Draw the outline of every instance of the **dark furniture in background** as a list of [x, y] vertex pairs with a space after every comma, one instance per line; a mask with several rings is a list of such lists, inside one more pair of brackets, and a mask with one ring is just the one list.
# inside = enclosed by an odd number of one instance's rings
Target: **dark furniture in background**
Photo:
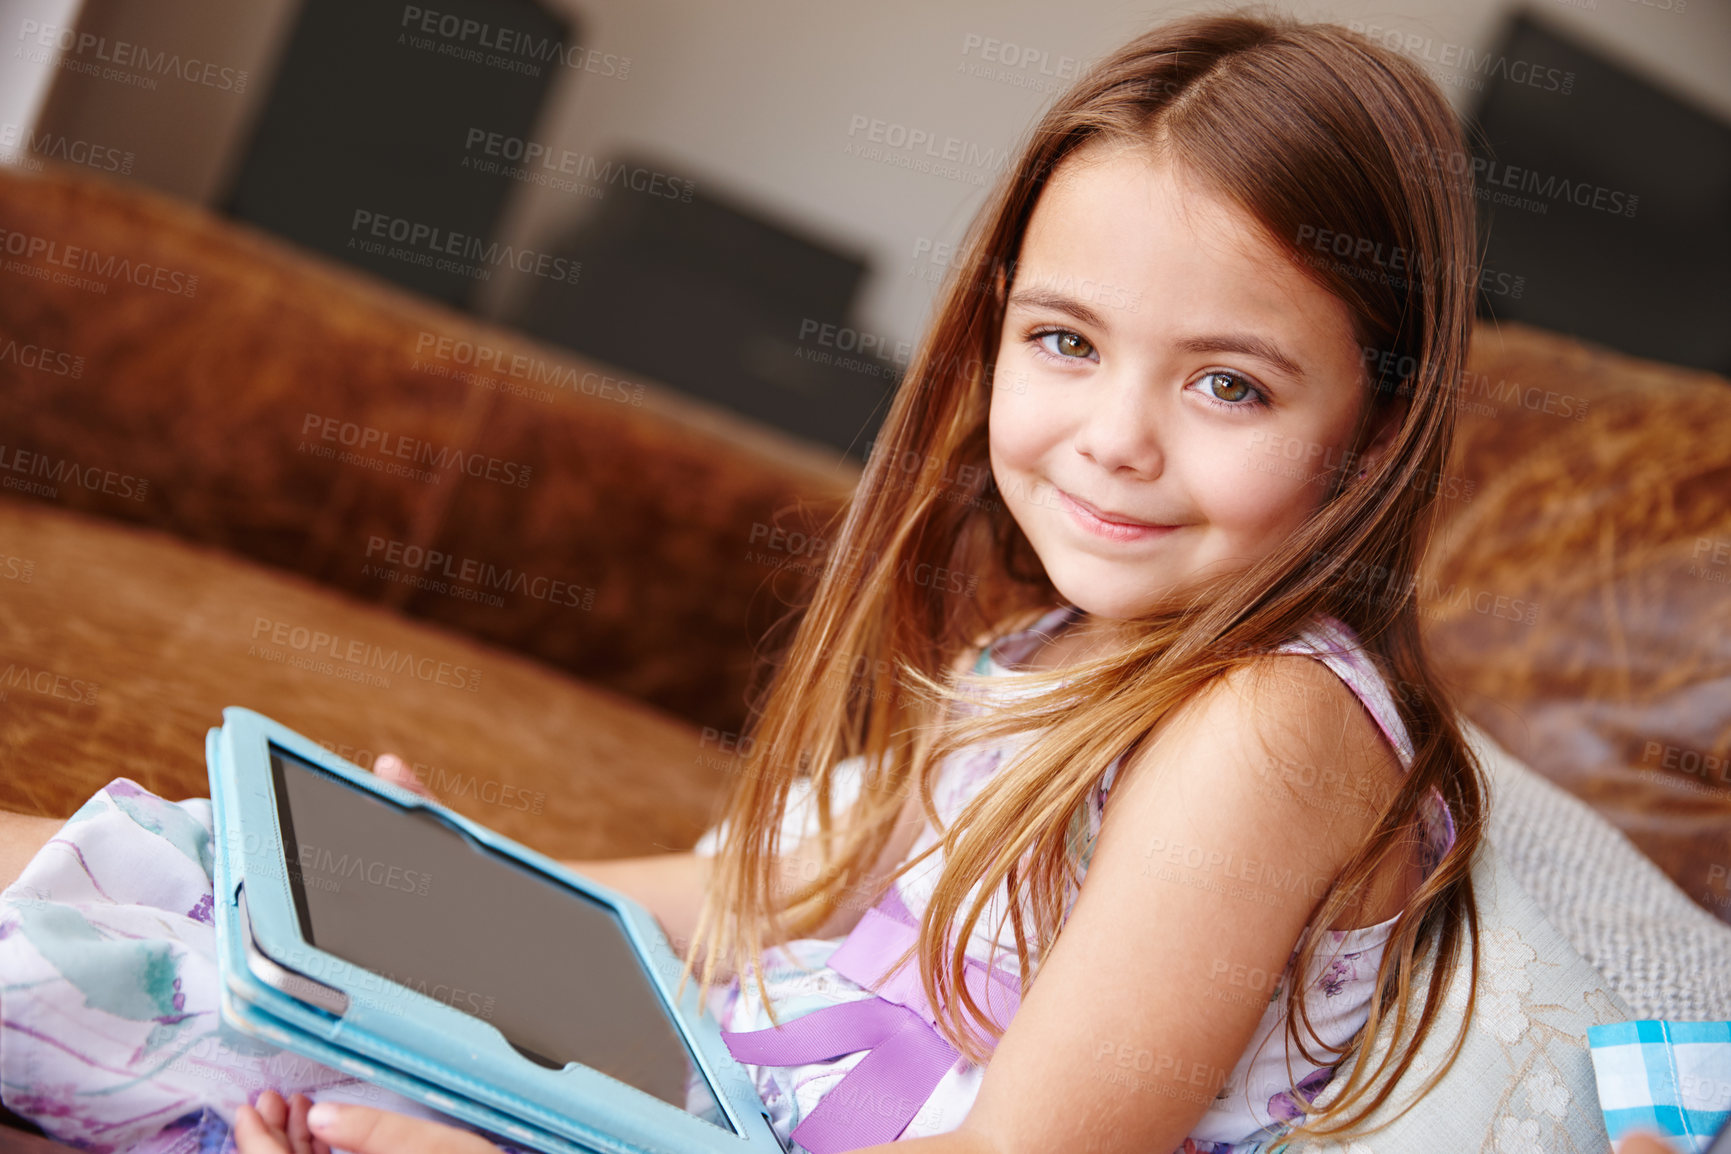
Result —
[[[576, 41], [576, 29], [536, 0], [440, 0], [430, 34], [408, 6], [338, 0], [306, 0], [225, 205], [231, 215], [450, 305], [468, 306], [479, 282], [499, 273], [489, 261], [474, 259], [473, 248], [486, 249], [507, 199], [518, 186], [508, 175], [484, 165], [490, 158], [473, 132], [525, 141], [562, 66], [550, 50]], [[438, 231], [398, 238], [375, 236], [373, 225], [382, 218]], [[454, 235], [478, 241], [463, 258], [434, 248]], [[487, 270], [484, 276], [431, 263], [444, 256], [448, 263]], [[444, 35], [452, 20], [479, 24]]]
[[[780, 224], [647, 157], [578, 155], [535, 136], [536, 117], [550, 93], [570, 83], [607, 83], [625, 63], [583, 50], [576, 66], [553, 49], [580, 45], [579, 32], [536, 0], [453, 0], [432, 13], [350, 0], [307, 0], [225, 205], [235, 217], [446, 304], [474, 310], [484, 283], [531, 270], [518, 323], [529, 332], [615, 366], [624, 376], [651, 379], [863, 460], [907, 360], [880, 338], [859, 333], [849, 319], [866, 261]], [[571, 195], [586, 208], [576, 228], [555, 241], [511, 248], [494, 235], [510, 197], [534, 187]]]
[[1527, 14], [1512, 20], [1499, 46], [1470, 67], [1488, 77], [1475, 115], [1483, 135], [1474, 135], [1486, 267], [1508, 278], [1525, 278], [1520, 295], [1503, 292], [1488, 296], [1491, 313], [1592, 340], [1630, 354], [1731, 374], [1731, 197], [1731, 124], [1633, 74]]
[[[514, 323], [542, 337], [863, 460], [897, 386], [907, 353], [884, 336], [862, 332], [848, 319], [868, 262], [815, 241], [716, 194], [707, 184], [677, 178], [644, 186], [678, 191], [674, 197], [609, 183], [606, 196], [553, 251], [584, 265], [576, 284], [540, 279]], [[659, 167], [645, 158], [623, 157], [608, 163], [629, 174], [658, 174]]]

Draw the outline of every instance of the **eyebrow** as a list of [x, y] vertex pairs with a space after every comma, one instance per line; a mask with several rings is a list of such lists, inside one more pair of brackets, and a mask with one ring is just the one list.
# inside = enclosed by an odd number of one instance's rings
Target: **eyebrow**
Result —
[[[1176, 346], [1185, 352], [1198, 353], [1230, 352], [1251, 355], [1273, 365], [1289, 376], [1301, 381], [1306, 378], [1303, 369], [1269, 340], [1249, 334], [1212, 334], [1181, 338]], [[1054, 291], [1031, 287], [1013, 291], [1007, 303], [1012, 306], [1049, 309], [1064, 313], [1100, 331], [1109, 331], [1109, 326], [1101, 315], [1083, 302]]]
[[1202, 353], [1221, 352], [1240, 353], [1256, 357], [1273, 365], [1289, 376], [1301, 381], [1306, 377], [1302, 368], [1269, 340], [1249, 334], [1221, 334], [1181, 338], [1177, 343], [1179, 348], [1187, 352]]
[[1103, 331], [1109, 330], [1109, 326], [1101, 314], [1080, 301], [1051, 290], [1031, 287], [1014, 290], [1008, 299], [1007, 305], [1049, 309], [1067, 314], [1087, 325]]

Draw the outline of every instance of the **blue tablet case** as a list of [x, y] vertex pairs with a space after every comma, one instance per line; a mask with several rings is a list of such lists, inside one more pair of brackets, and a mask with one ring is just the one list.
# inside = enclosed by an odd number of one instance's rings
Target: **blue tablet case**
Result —
[[[718, 1022], [701, 1012], [694, 979], [676, 1001], [680, 963], [651, 914], [640, 905], [503, 836], [352, 765], [307, 738], [250, 709], [227, 707], [222, 727], [208, 730], [206, 748], [215, 828], [215, 916], [225, 1019], [238, 1029], [416, 1100], [463, 1122], [521, 1145], [560, 1154], [786, 1154], [749, 1077], [721, 1041]], [[271, 743], [354, 785], [408, 808], [423, 808], [481, 844], [610, 906], [694, 1064], [708, 1083], [725, 1118], [714, 1123], [575, 1061], [556, 1071], [522, 1057], [493, 1024], [309, 945], [301, 935], [282, 844], [269, 753]], [[293, 973], [317, 974], [315, 984], [351, 995], [341, 1016], [261, 980], [248, 965], [247, 935], [262, 953]], [[377, 997], [381, 985], [390, 986], [390, 998]]]

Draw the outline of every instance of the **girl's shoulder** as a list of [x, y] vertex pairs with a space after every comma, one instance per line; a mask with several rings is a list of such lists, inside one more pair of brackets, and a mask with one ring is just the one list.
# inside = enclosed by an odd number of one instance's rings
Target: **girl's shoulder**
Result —
[[[1403, 769], [1410, 769], [1416, 753], [1397, 706], [1394, 689], [1375, 657], [1349, 625], [1330, 615], [1317, 614], [1289, 640], [1273, 649], [1270, 657], [1307, 657], [1318, 663], [1281, 661], [1273, 663], [1291, 669], [1291, 675], [1270, 680], [1244, 676], [1232, 678], [1230, 690], [1242, 694], [1254, 685], [1257, 692], [1309, 696], [1319, 693], [1338, 695], [1342, 687], [1369, 713]], [[956, 671], [995, 676], [1013, 672], [1026, 659], [1080, 616], [1079, 607], [1063, 602], [1055, 607], [1040, 607], [1020, 613], [981, 635], [955, 661]]]
[[1331, 616], [1317, 615], [1296, 637], [1277, 648], [1274, 652], [1312, 658], [1327, 668], [1364, 707], [1394, 751], [1403, 769], [1410, 769], [1416, 752], [1396, 703], [1394, 688], [1376, 658], [1348, 625]]
[[[1236, 723], [1274, 735], [1280, 731], [1331, 734], [1324, 758], [1287, 758], [1272, 752], [1259, 773], [1288, 792], [1308, 796], [1307, 804], [1338, 818], [1356, 811], [1360, 817], [1374, 816], [1402, 787], [1416, 760], [1415, 748], [1396, 702], [1396, 691], [1410, 688], [1391, 680], [1375, 652], [1343, 621], [1320, 614], [1292, 639], [1274, 650], [1272, 655], [1288, 659], [1281, 678], [1242, 680], [1266, 695], [1257, 704], [1264, 716], [1239, 715]], [[1457, 833], [1454, 817], [1439, 788], [1433, 784], [1419, 802], [1417, 816], [1417, 876], [1426, 878], [1454, 844]], [[1312, 708], [1319, 694], [1328, 700], [1328, 708]], [[1232, 725], [1232, 718], [1220, 718], [1220, 725]]]
[[[1320, 729], [1345, 735], [1346, 730], [1360, 731], [1366, 740], [1347, 743], [1354, 747], [1353, 766], [1332, 766], [1324, 777], [1332, 781], [1366, 775], [1379, 781], [1375, 792], [1384, 793], [1413, 766], [1414, 747], [1377, 660], [1348, 625], [1331, 617], [1317, 616], [1293, 637], [1258, 659], [1228, 672], [1177, 711], [1179, 716], [1212, 715], [1209, 728], [1224, 738], [1228, 729], [1241, 738], [1255, 735], [1283, 748], [1294, 744], [1279, 734]], [[1317, 771], [1290, 758], [1272, 756], [1261, 772], [1288, 780], [1289, 784]], [[1109, 769], [1100, 784], [1102, 801], [1126, 765], [1122, 756]]]

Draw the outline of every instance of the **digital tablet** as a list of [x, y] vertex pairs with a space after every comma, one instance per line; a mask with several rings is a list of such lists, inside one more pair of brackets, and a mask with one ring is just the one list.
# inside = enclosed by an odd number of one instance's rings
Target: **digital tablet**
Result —
[[206, 744], [215, 828], [216, 925], [225, 1017], [236, 1028], [386, 1087], [512, 1143], [568, 1154], [786, 1154], [747, 1075], [722, 1042], [714, 1016], [702, 1013], [694, 979], [676, 1000], [680, 961], [646, 908], [517, 843], [348, 763], [307, 738], [251, 710], [229, 706]]

